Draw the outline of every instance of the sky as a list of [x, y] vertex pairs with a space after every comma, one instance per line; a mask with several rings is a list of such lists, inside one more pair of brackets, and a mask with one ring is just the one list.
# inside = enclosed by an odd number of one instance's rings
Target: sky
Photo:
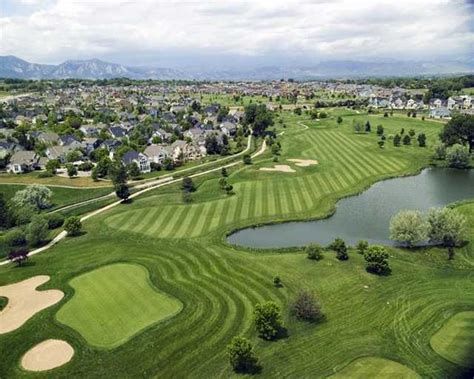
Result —
[[474, 60], [474, 0], [272, 0], [216, 0], [212, 1], [130, 0], [0, 0], [0, 55], [14, 55], [31, 62], [57, 64], [69, 59], [84, 59], [97, 58], [126, 65], [172, 67], [217, 67], [230, 69], [245, 66], [286, 66], [290, 65], [309, 66], [320, 61], [337, 60], [388, 61], [396, 60], [423, 61]]

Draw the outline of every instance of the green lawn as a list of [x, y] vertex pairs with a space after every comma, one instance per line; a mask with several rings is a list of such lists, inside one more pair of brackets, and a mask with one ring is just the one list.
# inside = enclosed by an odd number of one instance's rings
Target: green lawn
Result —
[[[255, 159], [252, 165], [231, 168], [228, 180], [234, 187], [236, 195], [228, 196], [218, 186], [218, 173], [195, 179], [198, 189], [191, 204], [183, 204], [179, 184], [158, 189], [84, 222], [85, 235], [67, 238], [49, 251], [32, 257], [29, 265], [19, 269], [10, 266], [0, 268], [0, 286], [39, 274], [50, 274], [49, 288], [60, 288], [67, 296], [63, 302], [40, 313], [16, 332], [0, 336], [0, 377], [20, 377], [26, 375], [16, 364], [27, 349], [37, 341], [53, 337], [66, 340], [74, 346], [77, 355], [69, 364], [54, 371], [56, 377], [106, 377], [119, 372], [121, 377], [164, 377], [220, 378], [233, 376], [226, 353], [226, 346], [235, 334], [251, 339], [263, 368], [259, 377], [276, 378], [325, 377], [341, 372], [366, 370], [368, 377], [394, 372], [402, 375], [409, 369], [420, 376], [433, 378], [472, 377], [470, 370], [445, 359], [432, 349], [430, 341], [447, 315], [474, 309], [474, 284], [470, 276], [474, 268], [473, 229], [469, 231], [470, 244], [456, 251], [455, 260], [447, 261], [445, 250], [436, 248], [411, 251], [390, 248], [392, 275], [381, 278], [366, 272], [363, 257], [351, 250], [348, 261], [340, 262], [328, 251], [320, 262], [308, 261], [302, 251], [253, 251], [227, 245], [225, 235], [235, 229], [265, 222], [323, 217], [333, 210], [338, 199], [360, 191], [377, 181], [388, 177], [415, 173], [429, 163], [429, 155], [443, 124], [400, 116], [384, 118], [382, 114], [369, 115], [346, 109], [329, 109], [327, 119], [312, 122], [307, 115], [280, 114], [287, 127], [276, 124], [282, 146], [279, 164], [290, 158], [318, 159], [319, 166], [297, 168], [294, 174], [261, 172], [258, 168], [275, 164], [269, 151]], [[182, 302], [182, 310], [173, 317], [153, 325], [110, 351], [93, 347], [78, 326], [71, 328], [56, 321], [56, 313], [76, 302], [77, 314], [90, 312], [91, 307], [77, 302], [74, 281], [98, 273], [102, 266], [111, 267], [118, 263], [145, 267], [157, 288]], [[281, 306], [289, 337], [273, 342], [259, 340], [253, 326], [254, 304], [272, 299]], [[290, 306], [295, 296], [303, 288], [313, 289], [327, 318], [320, 324], [303, 324], [291, 317]], [[396, 133], [403, 127], [428, 134], [428, 147], [404, 146], [397, 148], [388, 142], [385, 148], [378, 148], [375, 126], [382, 123], [389, 133]], [[134, 301], [128, 301], [115, 312], [102, 312], [103, 328], [113, 328], [115, 313], [130, 312]], [[352, 118], [371, 122], [374, 131], [369, 134], [354, 134]], [[469, 218], [468, 227], [474, 226], [474, 202], [467, 202], [458, 208]], [[129, 280], [121, 274], [118, 286], [129, 290]], [[369, 363], [350, 368], [352, 362], [362, 362], [363, 357], [371, 357]], [[274, 288], [273, 277], [281, 277], [283, 288]], [[152, 296], [135, 295], [150, 304]], [[336, 119], [340, 114], [345, 122], [337, 127]], [[91, 291], [101, 290], [102, 286], [93, 286]], [[113, 285], [109, 291], [119, 294]], [[306, 130], [298, 121], [309, 126]]]
[[421, 378], [414, 371], [405, 366], [393, 361], [374, 357], [368, 357], [356, 360], [335, 375], [330, 376], [330, 378], [337, 379], [362, 379], [371, 378], [412, 379]]
[[150, 280], [146, 268], [138, 265], [124, 264], [114, 264], [99, 268], [70, 280], [70, 285], [75, 291], [74, 296], [57, 312], [57, 319], [64, 324], [78, 331], [90, 345], [106, 348], [112, 348], [121, 345], [143, 329], [153, 324], [171, 317], [181, 310], [181, 305], [179, 301], [156, 290]]
[[469, 311], [465, 312], [461, 312], [451, 317], [435, 335], [431, 338], [431, 345], [435, 351], [445, 358], [457, 364], [468, 367], [474, 368], [474, 311]]

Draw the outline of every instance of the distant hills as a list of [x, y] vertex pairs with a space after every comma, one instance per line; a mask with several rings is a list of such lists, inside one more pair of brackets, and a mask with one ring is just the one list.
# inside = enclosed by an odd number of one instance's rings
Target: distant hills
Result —
[[200, 80], [276, 80], [283, 78], [306, 79], [341, 78], [397, 76], [440, 75], [468, 73], [474, 72], [474, 62], [371, 62], [349, 61], [328, 61], [305, 67], [280, 67], [272, 66], [266, 67], [225, 70], [201, 69], [192, 68], [183, 70], [155, 67], [134, 67], [102, 61], [98, 59], [82, 60], [69, 60], [57, 65], [31, 63], [14, 56], [0, 56], [0, 77], [7, 78], [32, 79], [62, 79], [67, 78], [90, 79], [107, 79], [121, 77], [126, 77], [132, 79], [147, 79], [166, 80], [177, 79]]

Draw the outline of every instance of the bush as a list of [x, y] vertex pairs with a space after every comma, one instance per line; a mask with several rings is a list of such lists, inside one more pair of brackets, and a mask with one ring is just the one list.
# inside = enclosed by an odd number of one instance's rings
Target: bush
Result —
[[68, 235], [71, 236], [76, 236], [80, 234], [82, 228], [82, 224], [79, 217], [75, 216], [71, 216], [66, 219], [64, 223], [65, 230], [66, 230]]
[[469, 168], [470, 164], [470, 158], [469, 147], [458, 144], [454, 144], [454, 145], [446, 149], [446, 159], [448, 163], [449, 167], [463, 169]]
[[253, 373], [258, 367], [258, 360], [253, 351], [253, 347], [249, 340], [243, 337], [235, 336], [231, 341], [231, 343], [227, 346], [227, 350], [231, 366], [235, 372], [240, 373]]
[[386, 275], [391, 272], [391, 268], [389, 267], [388, 260], [389, 256], [384, 247], [375, 245], [369, 247], [365, 253], [364, 258], [366, 262], [366, 270], [371, 273], [379, 275]]
[[245, 154], [243, 157], [243, 163], [247, 165], [248, 165], [252, 164], [252, 160], [250, 155], [249, 154]]
[[292, 305], [292, 313], [300, 320], [311, 322], [315, 322], [321, 319], [323, 315], [322, 314], [320, 306], [312, 292], [305, 290], [300, 291]]
[[23, 263], [27, 260], [28, 260], [28, 254], [29, 254], [28, 250], [23, 248], [24, 249], [20, 249], [12, 251], [8, 254], [8, 260], [17, 264], [17, 266], [22, 266]]
[[26, 242], [26, 237], [24, 232], [20, 229], [15, 229], [10, 231], [5, 234], [4, 239], [5, 244], [12, 247], [15, 246], [21, 246], [25, 244]]
[[94, 165], [90, 162], [84, 162], [78, 166], [78, 169], [81, 171], [91, 171], [94, 167]]
[[161, 171], [162, 167], [161, 164], [153, 162], [151, 162], [150, 165], [151, 171]]
[[314, 243], [312, 243], [305, 247], [305, 253], [307, 254], [307, 258], [313, 260], [321, 260], [323, 257], [322, 253], [323, 251], [322, 247], [318, 244]]
[[64, 223], [65, 218], [64, 217], [63, 215], [57, 212], [53, 213], [50, 213], [46, 215], [46, 219], [48, 223], [48, 228], [51, 229], [55, 229], [62, 226]]
[[268, 340], [272, 340], [276, 338], [282, 330], [283, 326], [281, 318], [281, 313], [280, 309], [276, 303], [271, 301], [261, 304], [257, 304], [254, 311], [255, 321], [255, 326], [258, 333], [260, 337]]
[[369, 246], [368, 242], [364, 240], [359, 240], [356, 246], [357, 252], [362, 255], [366, 252]]
[[410, 145], [411, 143], [411, 139], [410, 135], [406, 134], [405, 136], [404, 134], [403, 140], [403, 144], [406, 145]]

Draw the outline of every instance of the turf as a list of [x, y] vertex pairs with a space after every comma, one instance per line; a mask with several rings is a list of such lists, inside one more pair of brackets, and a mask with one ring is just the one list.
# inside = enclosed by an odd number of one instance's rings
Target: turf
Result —
[[[232, 377], [232, 372], [226, 354], [226, 346], [235, 334], [250, 338], [263, 369], [259, 377], [328, 377], [364, 357], [375, 357], [396, 362], [426, 378], [473, 377], [469, 369], [446, 360], [431, 348], [430, 339], [441, 327], [436, 321], [443, 319], [448, 310], [451, 314], [474, 309], [474, 284], [469, 276], [474, 268], [473, 231], [469, 231], [470, 244], [456, 251], [455, 260], [447, 261], [446, 250], [433, 248], [410, 251], [390, 248], [392, 276], [379, 277], [366, 273], [363, 257], [351, 250], [349, 262], [338, 262], [333, 253], [324, 253], [324, 259], [318, 262], [310, 262], [302, 252], [252, 251], [225, 244], [225, 234], [237, 228], [265, 222], [322, 217], [331, 212], [339, 198], [359, 192], [376, 181], [389, 177], [414, 173], [428, 164], [432, 147], [443, 124], [400, 116], [386, 119], [380, 114], [368, 115], [345, 109], [329, 109], [329, 119], [312, 122], [307, 115], [298, 116], [283, 112], [276, 125], [277, 132], [285, 132], [280, 138], [282, 145], [280, 163], [289, 158], [317, 159], [321, 165], [297, 169], [291, 177], [284, 173], [272, 174], [260, 172], [259, 167], [273, 163], [269, 152], [254, 160], [253, 165], [231, 168], [228, 180], [235, 187], [235, 195], [229, 197], [219, 188], [217, 175], [211, 175], [194, 180], [198, 187], [191, 204], [185, 205], [178, 185], [150, 191], [144, 196], [84, 222], [85, 235], [75, 238], [67, 238], [49, 251], [30, 258], [30, 265], [17, 269], [10, 267], [0, 268], [0, 285], [38, 274], [49, 274], [52, 278], [50, 286], [65, 291], [67, 304], [75, 299], [74, 290], [66, 283], [97, 268], [119, 262], [126, 262], [146, 267], [152, 281], [160, 290], [182, 301], [183, 309], [173, 317], [150, 326], [113, 350], [91, 348], [89, 344], [79, 333], [55, 320], [55, 314], [62, 305], [45, 310], [15, 333], [0, 336], [0, 376], [15, 378], [24, 374], [16, 365], [22, 355], [35, 341], [53, 337], [64, 339], [73, 344], [77, 355], [68, 365], [53, 372], [58, 377], [104, 377], [117, 372], [123, 377]], [[383, 122], [388, 134], [413, 127], [428, 134], [428, 148], [410, 146], [378, 148], [375, 133], [355, 135], [351, 127], [352, 119], [358, 117], [363, 122], [369, 119], [374, 127]], [[255, 304], [272, 299], [281, 306], [289, 337], [275, 342], [267, 342], [258, 338], [254, 329], [252, 314]], [[314, 290], [327, 320], [315, 325], [298, 322], [291, 315], [290, 306], [295, 296], [303, 288]], [[468, 202], [457, 208], [469, 218], [468, 226], [474, 225], [474, 202]], [[284, 287], [275, 289], [272, 279], [279, 275]], [[343, 116], [343, 125], [337, 126], [337, 115]], [[310, 125], [305, 129], [299, 122]]]
[[474, 311], [469, 311], [465, 312], [461, 312], [451, 317], [435, 335], [431, 339], [431, 347], [439, 354], [450, 361], [463, 366], [474, 368]]
[[179, 301], [154, 289], [149, 279], [147, 270], [142, 266], [127, 264], [113, 264], [92, 271], [72, 279], [70, 285], [75, 291], [73, 298], [66, 303], [57, 314], [57, 319], [64, 324], [78, 331], [88, 343], [94, 346], [106, 348], [113, 348], [123, 343], [148, 326], [171, 317], [181, 310], [181, 305]]
[[345, 378], [350, 379], [380, 378], [405, 379], [410, 379], [421, 378], [415, 372], [407, 367], [396, 362], [385, 359], [373, 357], [369, 357], [356, 360], [342, 370], [331, 376], [332, 379], [341, 379]]

